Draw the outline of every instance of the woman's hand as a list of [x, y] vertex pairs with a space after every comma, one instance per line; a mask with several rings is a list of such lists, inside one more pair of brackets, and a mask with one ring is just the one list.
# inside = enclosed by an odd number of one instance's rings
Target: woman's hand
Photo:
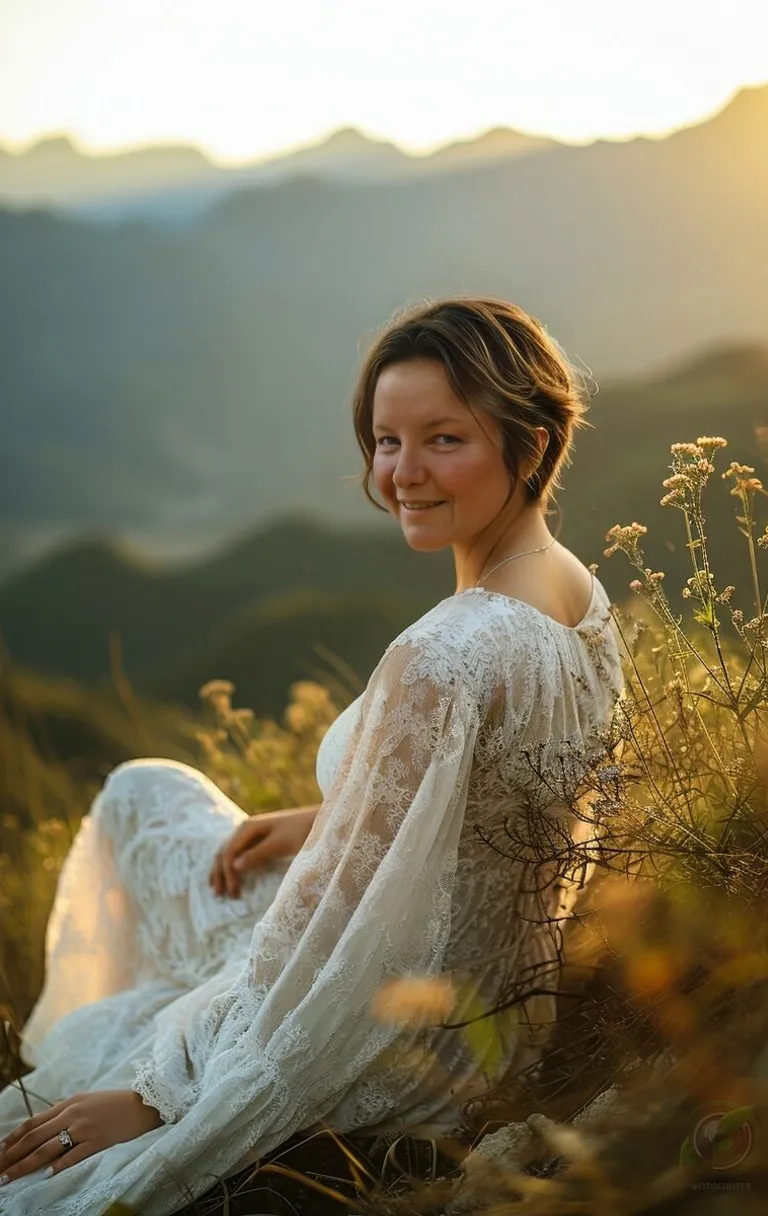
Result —
[[231, 898], [239, 898], [241, 891], [240, 879], [244, 873], [274, 859], [294, 856], [306, 841], [320, 805], [299, 808], [261, 813], [249, 818], [237, 828], [216, 855], [209, 877], [209, 882], [218, 896], [227, 895]]
[[[79, 1094], [54, 1105], [41, 1114], [27, 1120], [8, 1136], [0, 1149], [0, 1186], [36, 1171], [46, 1169], [49, 1177], [112, 1145], [133, 1139], [161, 1125], [163, 1121], [155, 1109], [144, 1104], [140, 1095], [132, 1091], [113, 1090]], [[68, 1132], [74, 1145], [69, 1149], [57, 1136], [62, 1131]]]

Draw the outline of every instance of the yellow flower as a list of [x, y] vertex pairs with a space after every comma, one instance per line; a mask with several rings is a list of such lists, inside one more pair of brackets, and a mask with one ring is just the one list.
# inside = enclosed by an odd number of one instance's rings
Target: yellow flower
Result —
[[732, 461], [727, 470], [720, 475], [724, 479], [733, 476], [742, 476], [748, 473], [750, 474], [756, 472], [753, 466], [743, 465], [738, 462]]
[[721, 448], [727, 446], [727, 440], [721, 437], [699, 437], [696, 441], [697, 446], [702, 447]]
[[605, 556], [610, 556], [619, 549], [623, 549], [628, 552], [636, 552], [638, 538], [647, 532], [647, 527], [634, 521], [629, 526], [613, 525], [604, 538], [612, 542], [611, 546], [603, 552]]
[[213, 695], [222, 696], [230, 696], [235, 690], [235, 685], [228, 681], [215, 679], [208, 682], [201, 687], [198, 694], [203, 700]]
[[448, 979], [424, 977], [406, 977], [385, 982], [379, 989], [372, 1000], [370, 1008], [371, 1014], [376, 1020], [414, 1027], [437, 1024], [446, 1019], [454, 1007], [456, 994], [452, 984]]

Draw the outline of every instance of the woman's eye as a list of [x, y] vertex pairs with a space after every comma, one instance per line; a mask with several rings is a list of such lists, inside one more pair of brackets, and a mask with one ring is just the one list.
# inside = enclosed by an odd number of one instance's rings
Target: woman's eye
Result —
[[[392, 436], [381, 436], [377, 441], [378, 444], [384, 446], [389, 446], [388, 442], [390, 439], [394, 443], [398, 442], [397, 438]], [[436, 439], [447, 439], [453, 444], [461, 442], [458, 437], [446, 434], [442, 434], [434, 437]]]

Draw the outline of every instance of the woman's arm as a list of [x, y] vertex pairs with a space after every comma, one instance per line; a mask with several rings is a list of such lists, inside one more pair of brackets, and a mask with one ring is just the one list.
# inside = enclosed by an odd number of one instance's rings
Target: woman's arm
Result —
[[[171, 1124], [183, 1125], [194, 1108], [194, 1121], [216, 1122], [237, 1160], [241, 1145], [268, 1150], [297, 1128], [311, 1124], [335, 1106], [374, 1062], [400, 1039], [400, 1029], [373, 1018], [369, 1006], [382, 983], [398, 975], [441, 975], [443, 953], [451, 926], [450, 907], [475, 741], [483, 714], [485, 655], [492, 652], [492, 637], [477, 650], [483, 661], [466, 672], [454, 638], [401, 638], [388, 651], [371, 678], [357, 719], [306, 844], [292, 863], [272, 904], [254, 929], [249, 960], [237, 976], [186, 1016], [181, 1009], [160, 1015], [150, 1054], [138, 1063], [134, 1088]], [[376, 1091], [364, 1084], [355, 1099], [369, 1122], [401, 1097], [402, 1079], [398, 1074]]]

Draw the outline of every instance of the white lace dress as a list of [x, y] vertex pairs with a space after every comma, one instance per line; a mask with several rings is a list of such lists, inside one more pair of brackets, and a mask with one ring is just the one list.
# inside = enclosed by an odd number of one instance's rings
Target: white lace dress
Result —
[[[242, 1164], [269, 1153], [296, 1132], [325, 1122], [340, 1130], [445, 1135], [460, 1129], [460, 1104], [485, 1091], [501, 1072], [533, 1061], [553, 1012], [552, 996], [537, 996], [492, 1020], [492, 1030], [408, 1026], [375, 1017], [372, 999], [387, 980], [406, 976], [448, 978], [457, 996], [449, 1023], [476, 1017], [512, 985], [554, 987], [560, 930], [578, 878], [563, 842], [594, 837], [594, 827], [564, 809], [590, 760], [602, 755], [623, 682], [620, 644], [604, 587], [594, 576], [590, 608], [579, 627], [565, 627], [524, 602], [476, 588], [442, 600], [389, 645], [361, 697], [339, 716], [324, 739], [316, 764], [323, 804], [303, 849], [289, 862], [250, 875], [242, 900], [218, 899], [206, 882], [214, 852], [245, 815], [197, 770], [165, 759], [137, 760], [114, 769], [85, 819], [64, 866], [48, 930], [46, 985], [25, 1030], [25, 1053], [35, 1070], [24, 1079], [34, 1110], [83, 1090], [133, 1088], [162, 1113], [164, 1126], [45, 1179], [38, 1173], [0, 1188], [0, 1212], [21, 1216], [95, 1216], [116, 1198], [151, 1216], [171, 1213]], [[12, 1086], [0, 1094], [0, 1137], [27, 1116], [21, 1094]]]

